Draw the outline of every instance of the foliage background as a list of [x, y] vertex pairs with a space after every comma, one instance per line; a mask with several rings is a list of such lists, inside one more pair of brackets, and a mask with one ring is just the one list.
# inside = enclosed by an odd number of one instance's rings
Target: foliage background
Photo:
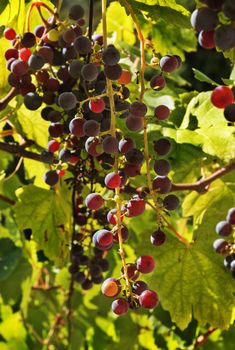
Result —
[[[154, 256], [157, 266], [156, 270], [147, 280], [160, 296], [161, 304], [156, 310], [149, 312], [144, 311], [132, 312], [121, 318], [114, 317], [110, 310], [110, 301], [100, 295], [100, 285], [85, 293], [77, 286], [73, 297], [74, 329], [72, 343], [67, 344], [67, 329], [64, 320], [69, 282], [67, 245], [71, 234], [71, 209], [69, 203], [71, 196], [69, 189], [62, 183], [59, 191], [54, 192], [41, 180], [47, 166], [32, 160], [25, 159], [16, 175], [9, 178], [19, 159], [0, 150], [0, 193], [14, 201], [14, 206], [0, 200], [0, 350], [57, 349], [126, 349], [130, 350], [185, 349], [196, 349], [195, 344], [198, 335], [214, 328], [218, 328], [200, 348], [205, 349], [233, 349], [235, 341], [234, 322], [234, 291], [235, 283], [230, 274], [223, 266], [223, 258], [212, 251], [212, 242], [217, 238], [214, 230], [215, 224], [224, 218], [228, 209], [234, 205], [235, 199], [234, 173], [229, 174], [214, 182], [206, 193], [186, 192], [180, 194], [182, 205], [180, 210], [168, 218], [178, 231], [193, 243], [190, 249], [177, 240], [172, 232], [168, 232], [167, 244], [159, 248], [151, 247], [149, 237], [156, 226], [154, 213], [149, 209], [144, 215], [127, 221], [131, 234], [130, 244], [126, 248], [129, 262], [141, 254], [148, 252]], [[210, 102], [210, 91], [214, 86], [198, 74], [199, 80], [193, 76], [192, 67], [200, 70], [218, 83], [222, 83], [222, 78], [229, 79], [231, 64], [220, 52], [198, 49], [194, 31], [190, 28], [189, 13], [195, 6], [195, 1], [153, 0], [130, 0], [146, 38], [150, 38], [156, 50], [162, 55], [170, 53], [180, 55], [184, 61], [181, 70], [171, 75], [166, 88], [159, 93], [147, 92], [145, 100], [149, 108], [149, 137], [151, 141], [162, 135], [169, 137], [174, 145], [170, 158], [172, 166], [171, 179], [175, 182], [194, 182], [202, 175], [207, 176], [218, 167], [231, 162], [234, 158], [235, 142], [234, 137], [235, 127], [227, 124], [222, 111], [213, 107]], [[39, 111], [32, 113], [24, 108], [21, 97], [16, 97], [0, 115], [0, 119], [10, 114], [10, 120], [16, 131], [14, 141], [19, 142], [23, 138], [35, 141], [30, 150], [39, 153], [48, 143], [48, 123], [42, 120]], [[126, 14], [121, 1], [111, 1], [108, 11], [108, 24], [110, 40], [123, 51], [123, 64], [130, 67], [135, 76], [136, 69], [132, 62], [139, 54], [132, 20]], [[22, 0], [3, 0], [0, 4], [0, 34], [8, 26], [12, 26], [22, 33], [24, 29], [25, 15], [31, 2]], [[0, 99], [9, 89], [4, 54], [8, 44], [4, 38], [0, 38]], [[162, 102], [175, 109], [169, 121], [157, 124], [152, 120], [153, 108]], [[111, 269], [106, 276], [119, 276], [120, 260], [114, 248], [109, 255]], [[96, 1], [95, 22], [100, 32], [100, 1]], [[64, 1], [61, 14], [66, 17], [66, 10], [72, 1]], [[134, 78], [131, 87], [132, 93], [137, 96], [138, 88]], [[31, 29], [38, 23], [39, 19], [35, 14], [31, 19]], [[34, 239], [25, 240], [25, 234], [31, 228]], [[141, 175], [136, 178], [136, 185], [143, 185], [145, 179]], [[142, 145], [142, 133], [135, 136], [138, 146]], [[152, 70], [146, 70], [146, 81], [151, 76]], [[0, 125], [0, 132], [7, 129], [3, 121]], [[127, 136], [127, 131], [120, 121], [120, 127]], [[86, 9], [88, 1], [81, 1]], [[48, 5], [52, 6], [51, 1], [45, 0]], [[42, 343], [49, 339], [49, 344]]]

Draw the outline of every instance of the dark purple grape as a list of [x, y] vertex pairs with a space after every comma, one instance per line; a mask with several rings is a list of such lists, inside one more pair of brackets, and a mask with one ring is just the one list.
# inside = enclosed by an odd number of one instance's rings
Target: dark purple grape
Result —
[[155, 246], [161, 246], [166, 240], [166, 236], [164, 232], [160, 229], [159, 229], [153, 233], [150, 238], [151, 243]]
[[235, 260], [233, 260], [230, 265], [230, 270], [233, 272], [235, 272]]
[[134, 177], [138, 175], [140, 175], [141, 165], [142, 164], [133, 164], [127, 163], [126, 165], [125, 163], [124, 172], [125, 176], [130, 177]]
[[62, 35], [63, 35], [63, 39], [66, 43], [71, 44], [73, 43], [76, 38], [76, 35], [75, 31], [71, 28], [67, 29]]
[[202, 3], [205, 4], [210, 8], [214, 10], [220, 10], [224, 2], [224, 0], [198, 0]]
[[98, 70], [95, 64], [89, 63], [84, 65], [83, 65], [81, 69], [81, 75], [84, 79], [85, 80], [90, 82], [94, 80], [98, 77]]
[[218, 48], [224, 51], [230, 50], [231, 49], [235, 47], [235, 28], [230, 25], [222, 25], [216, 29], [215, 32], [215, 43]]
[[33, 92], [28, 92], [24, 97], [24, 103], [27, 109], [32, 110], [36, 110], [41, 106], [42, 102], [42, 98], [37, 93]]
[[73, 60], [70, 64], [68, 70], [69, 74], [74, 78], [79, 78], [81, 74], [81, 70], [83, 66], [83, 62], [79, 60]]
[[229, 244], [226, 240], [222, 239], [216, 239], [213, 243], [213, 247], [216, 252], [219, 253], [223, 254], [224, 253], [228, 250]]
[[219, 22], [218, 18], [217, 13], [209, 8], [205, 7], [201, 7], [203, 8], [195, 9], [193, 12], [190, 19], [192, 27], [199, 32], [202, 30], [208, 31], [212, 30], [216, 27]]
[[151, 78], [150, 83], [151, 88], [155, 90], [155, 91], [159, 91], [163, 89], [165, 87], [166, 83], [164, 76], [160, 74], [161, 75], [155, 75]]
[[91, 289], [93, 285], [93, 283], [90, 279], [86, 278], [84, 282], [81, 284], [82, 288], [82, 289], [87, 290]]
[[44, 175], [44, 179], [45, 183], [51, 186], [54, 186], [59, 181], [59, 177], [56, 171], [54, 170], [51, 170], [47, 171]]
[[45, 29], [46, 28], [42, 25], [39, 25], [35, 27], [34, 32], [34, 33], [37, 38], [41, 38], [43, 36]]
[[64, 47], [62, 51], [63, 58], [67, 61], [74, 59], [78, 58], [77, 57], [77, 53], [74, 47], [75, 46], [70, 46], [68, 47]]
[[101, 34], [94, 34], [92, 38], [94, 42], [98, 43], [98, 45], [102, 46], [103, 44], [103, 35]]
[[119, 150], [122, 154], [126, 154], [129, 150], [133, 149], [136, 145], [134, 140], [130, 138], [125, 138], [127, 139], [121, 139], [119, 142]]
[[234, 0], [226, 0], [224, 5], [223, 7], [223, 11], [225, 15], [229, 18], [234, 21], [235, 19], [235, 5]]
[[109, 267], [109, 263], [107, 259], [101, 259], [97, 260], [97, 265], [98, 263], [101, 268], [103, 272], [104, 272], [108, 271], [110, 266]]
[[171, 168], [170, 164], [167, 160], [163, 159], [158, 159], [160, 160], [156, 160], [154, 164], [154, 170], [158, 175], [165, 176], [170, 172]]
[[75, 5], [74, 5], [70, 8], [69, 12], [68, 17], [73, 20], [77, 20], [76, 21], [84, 17], [84, 11], [83, 7], [78, 4]]
[[122, 69], [120, 65], [118, 64], [112, 66], [110, 65], [105, 65], [104, 70], [105, 76], [109, 79], [115, 81], [119, 79], [122, 73]]
[[9, 63], [12, 59], [13, 60], [10, 66], [10, 68], [11, 72], [19, 76], [22, 76], [28, 72], [28, 67], [29, 69], [27, 62], [17, 59], [13, 59], [13, 58], [8, 61]]
[[83, 127], [84, 127], [85, 120], [81, 118], [75, 118], [71, 120], [69, 124], [69, 129], [71, 133], [72, 134], [78, 137], [83, 137], [85, 134]]
[[228, 211], [226, 219], [229, 224], [234, 225], [235, 225], [235, 208], [230, 208]]
[[139, 281], [141, 280], [137, 281], [132, 285], [132, 289], [135, 294], [139, 295], [144, 291], [148, 289], [148, 287], [147, 283], [146, 283], [143, 281]]
[[85, 122], [83, 126], [83, 130], [86, 136], [95, 136], [99, 135], [100, 129], [100, 124], [95, 120], [89, 120], [85, 121]]
[[38, 55], [42, 56], [45, 62], [50, 63], [50, 65], [53, 61], [54, 56], [54, 52], [52, 48], [48, 46], [42, 46], [44, 47], [40, 47], [38, 51]]
[[38, 54], [33, 54], [29, 57], [28, 64], [31, 69], [36, 71], [41, 69], [45, 63], [45, 61], [43, 57], [44, 56], [42, 56]]
[[77, 101], [76, 96], [71, 92], [63, 92], [63, 93], [59, 95], [58, 102], [61, 108], [62, 107], [65, 111], [71, 110], [76, 107]]
[[130, 106], [130, 112], [133, 117], [144, 117], [146, 115], [147, 111], [147, 107], [144, 103], [139, 101], [137, 101], [133, 102]]
[[152, 184], [153, 186], [153, 190], [156, 190], [158, 193], [163, 194], [170, 192], [172, 185], [172, 184], [169, 178], [165, 176], [158, 176], [156, 177], [155, 177]]
[[59, 158], [58, 156], [59, 160], [61, 160], [62, 162], [66, 162], [65, 163], [69, 161], [71, 157], [71, 153], [70, 150], [66, 149], [62, 149], [59, 153]]
[[21, 44], [24, 46], [22, 47], [29, 48], [33, 47], [36, 43], [36, 39], [34, 34], [30, 32], [25, 32], [21, 40]]
[[101, 275], [102, 274], [102, 270], [100, 266], [97, 264], [93, 264], [91, 265], [89, 270], [92, 277], [97, 277]]
[[225, 119], [229, 121], [230, 122], [235, 122], [235, 104], [230, 104], [226, 106], [224, 110], [224, 115]]
[[104, 139], [102, 145], [103, 145], [103, 149], [105, 153], [110, 154], [118, 153], [119, 151], [118, 146], [118, 142], [117, 138], [113, 137], [114, 136], [107, 135]]
[[105, 65], [112, 66], [116, 65], [119, 62], [120, 58], [120, 53], [114, 46], [110, 46], [104, 50], [102, 54], [102, 59]]
[[167, 55], [168, 56], [163, 56], [160, 60], [160, 67], [162, 70], [163, 71], [169, 73], [175, 71], [178, 67], [178, 60], [175, 56]]
[[133, 164], [138, 164], [138, 165], [142, 164], [144, 160], [144, 156], [142, 152], [139, 150], [135, 148], [131, 148], [125, 155], [125, 157], [128, 163]]
[[180, 202], [177, 196], [173, 194], [166, 196], [163, 200], [163, 204], [166, 209], [171, 211], [172, 210], [176, 210], [178, 207], [180, 203]]
[[[124, 242], [128, 239], [129, 235], [129, 232], [126, 226], [122, 225], [121, 228], [121, 233], [122, 241]], [[114, 242], [118, 243], [119, 241], [118, 231], [118, 227], [116, 225], [113, 230], [113, 238]]]
[[164, 138], [163, 138], [156, 141], [154, 141], [154, 149], [157, 154], [161, 156], [164, 156], [168, 154], [171, 150], [171, 144], [169, 140]]
[[218, 222], [215, 229], [216, 233], [222, 236], [227, 236], [231, 234], [232, 232], [232, 227], [230, 223], [226, 221], [221, 221], [219, 222]]
[[80, 272], [75, 273], [74, 277], [74, 281], [80, 284], [82, 284], [85, 280], [86, 278], [84, 272], [78, 271]]
[[129, 130], [133, 132], [135, 132], [141, 130], [143, 128], [144, 120], [143, 118], [136, 118], [130, 115], [126, 118], [126, 125]]
[[156, 107], [154, 112], [157, 119], [160, 120], [164, 120], [168, 118], [170, 114], [170, 110], [167, 106], [163, 105], [160, 105]]
[[58, 123], [51, 123], [48, 130], [51, 137], [52, 137], [56, 138], [62, 136], [62, 135], [64, 131], [64, 126], [62, 124]]
[[91, 42], [87, 37], [80, 35], [82, 36], [77, 37], [74, 43], [74, 47], [77, 53], [82, 55], [86, 55], [90, 52], [92, 47]]

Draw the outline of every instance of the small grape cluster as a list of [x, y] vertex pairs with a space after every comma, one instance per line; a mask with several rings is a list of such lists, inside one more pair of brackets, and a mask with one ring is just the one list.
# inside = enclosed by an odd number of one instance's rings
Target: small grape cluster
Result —
[[191, 24], [194, 29], [199, 33], [198, 37], [198, 41], [201, 46], [206, 49], [211, 49], [217, 47], [223, 51], [232, 50], [235, 46], [235, 29], [233, 25], [233, 21], [235, 20], [235, 4], [234, 0], [201, 0], [199, 1], [207, 6], [204, 6], [194, 10], [191, 16]]
[[234, 89], [231, 89], [227, 86], [217, 86], [212, 92], [211, 97], [211, 101], [214, 106], [221, 109], [224, 109], [224, 116], [226, 120], [234, 124], [235, 120], [235, 112], [234, 93]]
[[[84, 290], [90, 289], [94, 283], [103, 283], [103, 273], [110, 268], [106, 256], [114, 243], [119, 243], [120, 252], [130, 233], [122, 220], [140, 215], [145, 212], [147, 191], [135, 194], [127, 200], [120, 199], [120, 193], [125, 192], [127, 183], [140, 174], [145, 158], [144, 152], [137, 147], [133, 138], [124, 136], [113, 122], [112, 113], [117, 120], [123, 119], [129, 132], [136, 132], [143, 129], [148, 110], [146, 104], [139, 100], [131, 102], [128, 85], [132, 79], [132, 74], [120, 64], [121, 54], [114, 45], [104, 43], [104, 35], [98, 34], [88, 37], [84, 30], [84, 9], [79, 5], [74, 5], [69, 11], [69, 21], [61, 22], [56, 12], [42, 25], [37, 26], [32, 34], [29, 30], [21, 37], [11, 28], [6, 28], [4, 32], [5, 38], [12, 41], [12, 47], [7, 50], [5, 54], [9, 71], [8, 81], [17, 94], [23, 96], [25, 107], [31, 111], [41, 108], [41, 117], [50, 123], [48, 130], [50, 138], [47, 149], [41, 153], [42, 162], [49, 164], [50, 168], [45, 174], [44, 179], [49, 186], [56, 186], [60, 178], [65, 175], [67, 168], [74, 175], [76, 182], [76, 189], [74, 214], [76, 235], [74, 233], [71, 249], [71, 263], [69, 269], [74, 281], [80, 283]], [[158, 303], [158, 296], [154, 291], [150, 290], [145, 282], [137, 280], [139, 273], [147, 273], [153, 271], [155, 264], [152, 256], [140, 256], [136, 262], [126, 264], [124, 260], [120, 280], [112, 278], [104, 281], [102, 292], [109, 297], [117, 296], [122, 290], [124, 297], [113, 301], [112, 308], [115, 314], [121, 315], [129, 309], [139, 307], [154, 308]], [[174, 210], [179, 206], [179, 198], [173, 194], [165, 195], [171, 191], [172, 184], [167, 175], [171, 169], [170, 163], [164, 157], [170, 153], [172, 147], [168, 138], [161, 138], [153, 142], [157, 158], [154, 163], [154, 170], [157, 175], [151, 182], [150, 192], [164, 196], [158, 196], [157, 205], [162, 213]], [[154, 57], [155, 61], [159, 61], [160, 73], [154, 75], [150, 81], [150, 87], [156, 91], [162, 90], [166, 84], [165, 76], [179, 68], [182, 60], [176, 55], [168, 55], [161, 58]], [[108, 199], [117, 206], [106, 213], [104, 209], [105, 201], [103, 197], [96, 189], [96, 185], [115, 192], [115, 197]], [[151, 236], [151, 243], [155, 246], [161, 245], [167, 240], [159, 214], [158, 228]], [[164, 105], [156, 106], [154, 113], [158, 122], [165, 120], [170, 116], [170, 109]], [[71, 188], [74, 178], [66, 178], [66, 181]], [[93, 224], [103, 227], [94, 233]], [[112, 229], [106, 229], [104, 225], [113, 225]], [[125, 286], [120, 283], [122, 279], [126, 281]], [[43, 6], [40, 1], [37, 6]]]
[[[218, 239], [216, 239], [213, 244], [213, 247], [216, 252], [225, 255], [224, 264], [225, 267], [230, 269], [232, 273], [232, 275], [235, 279], [235, 246], [234, 241], [231, 242], [226, 240], [222, 238]], [[229, 236], [234, 232], [235, 218], [235, 208], [230, 208], [228, 211], [226, 219], [227, 220], [221, 221], [217, 224], [215, 229], [217, 234], [223, 237], [225, 237]]]

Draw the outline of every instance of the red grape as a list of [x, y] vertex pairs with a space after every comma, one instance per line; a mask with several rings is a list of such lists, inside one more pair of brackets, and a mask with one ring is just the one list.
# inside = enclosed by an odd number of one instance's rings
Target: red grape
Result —
[[217, 86], [212, 92], [211, 97], [211, 101], [214, 106], [218, 108], [224, 109], [227, 105], [232, 104], [234, 100], [234, 96], [232, 91], [229, 87], [225, 86]]
[[103, 99], [101, 97], [100, 99], [92, 100], [89, 101], [89, 107], [92, 112], [97, 113], [101, 113], [103, 112], [105, 108], [105, 104]]
[[159, 299], [157, 293], [151, 290], [146, 290], [142, 292], [139, 297], [139, 301], [141, 306], [148, 309], [152, 309], [156, 307], [159, 301]]
[[153, 271], [155, 267], [155, 262], [152, 256], [140, 256], [137, 260], [136, 264], [137, 268], [138, 271], [145, 274], [145, 273], [149, 273]]
[[121, 286], [120, 281], [114, 278], [109, 278], [105, 280], [102, 285], [101, 290], [104, 295], [108, 297], [116, 297], [121, 291]]
[[14, 29], [10, 28], [6, 28], [4, 31], [4, 37], [8, 40], [14, 40], [16, 36], [16, 33]]
[[129, 309], [129, 305], [127, 301], [125, 300], [126, 299], [120, 298], [113, 301], [111, 308], [112, 306], [112, 311], [117, 315], [122, 315], [126, 313], [127, 313], [128, 309]]
[[92, 210], [97, 210], [101, 208], [104, 204], [104, 200], [101, 195], [100, 195], [97, 193], [92, 193], [88, 195], [85, 200], [85, 203], [88, 208]]

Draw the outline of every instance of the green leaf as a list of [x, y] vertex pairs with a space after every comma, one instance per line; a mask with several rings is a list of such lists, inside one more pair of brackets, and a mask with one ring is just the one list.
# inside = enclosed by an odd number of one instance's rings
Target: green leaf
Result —
[[68, 249], [67, 245], [71, 233], [70, 229], [71, 213], [71, 207], [68, 202], [67, 194], [69, 193], [43, 189], [33, 185], [29, 185], [17, 191], [18, 201], [15, 207], [16, 221], [20, 229], [23, 230], [27, 228], [31, 228], [33, 233], [34, 240], [38, 243], [38, 248], [43, 249], [47, 257], [58, 262], [64, 262], [68, 256]]
[[1, 3], [1, 6], [5, 8], [4, 9], [0, 14], [0, 21], [1, 25], [4, 25], [9, 27], [13, 27], [17, 33], [18, 34], [22, 34], [24, 29], [25, 17], [25, 1], [23, 0], [10, 0], [6, 5], [6, 1], [3, 2], [3, 6]]
[[0, 240], [0, 282], [2, 282], [8, 278], [12, 273], [15, 269], [18, 264], [21, 257], [22, 252], [20, 248], [15, 246], [12, 240], [11, 240], [7, 238], [4, 238]]
[[214, 81], [202, 72], [194, 68], [192, 68], [194, 74], [194, 78], [198, 80], [199, 81], [204, 82], [217, 86], [219, 86], [219, 84]]

